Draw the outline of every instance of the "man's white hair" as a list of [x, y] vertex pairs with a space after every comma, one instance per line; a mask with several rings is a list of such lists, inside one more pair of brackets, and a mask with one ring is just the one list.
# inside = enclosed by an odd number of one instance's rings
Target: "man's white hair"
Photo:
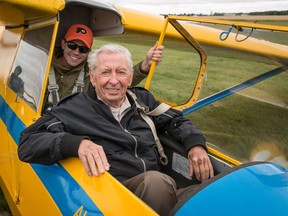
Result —
[[93, 71], [95, 71], [97, 67], [98, 63], [98, 56], [102, 53], [123, 53], [123, 54], [127, 60], [129, 71], [133, 72], [133, 67], [132, 56], [129, 50], [123, 46], [116, 44], [105, 44], [99, 48], [92, 51], [90, 53], [87, 60], [89, 69], [90, 69]]

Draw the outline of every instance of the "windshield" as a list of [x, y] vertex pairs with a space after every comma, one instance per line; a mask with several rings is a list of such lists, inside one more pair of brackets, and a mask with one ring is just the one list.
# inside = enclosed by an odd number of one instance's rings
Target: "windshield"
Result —
[[9, 87], [16, 93], [31, 107], [36, 111], [40, 105], [41, 94], [43, 90], [43, 87], [48, 60], [51, 40], [54, 26], [52, 25], [31, 29], [26, 31], [23, 40], [21, 40], [16, 58], [13, 67], [13, 73], [11, 73], [9, 80]]
[[[237, 159], [242, 162], [253, 161], [269, 161], [280, 164], [285, 167], [288, 168], [288, 89], [287, 63], [288, 51], [288, 32], [284, 32], [252, 29], [246, 28], [238, 36], [238, 40], [252, 37], [261, 41], [268, 41], [276, 44], [271, 47], [279, 47], [279, 50], [285, 50], [283, 58], [275, 57], [271, 49], [271, 54], [260, 55], [256, 52], [247, 53], [240, 50], [231, 49], [227, 47], [203, 45], [204, 50], [208, 53], [207, 70], [207, 75], [198, 102], [194, 107], [194, 111], [188, 114], [189, 118], [198, 126], [201, 128], [206, 135], [209, 145]], [[225, 26], [213, 25], [218, 29], [222, 29], [226, 32], [229, 27]], [[231, 30], [236, 34], [228, 36], [236, 40], [237, 30]]]

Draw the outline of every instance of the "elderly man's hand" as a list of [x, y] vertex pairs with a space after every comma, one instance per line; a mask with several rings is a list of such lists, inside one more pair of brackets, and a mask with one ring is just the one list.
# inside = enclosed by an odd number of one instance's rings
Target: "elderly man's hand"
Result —
[[108, 162], [107, 158], [102, 146], [96, 144], [89, 140], [83, 139], [80, 144], [79, 147], [78, 151], [78, 155], [86, 171], [89, 176], [93, 175], [94, 176], [98, 176], [99, 174], [103, 174], [104, 172], [109, 170], [110, 166]]
[[190, 176], [194, 176], [192, 175], [195, 174], [197, 179], [202, 182], [208, 179], [209, 178], [214, 176], [214, 173], [212, 165], [208, 155], [205, 149], [201, 146], [195, 146], [190, 149], [188, 153], [188, 157], [190, 165]]

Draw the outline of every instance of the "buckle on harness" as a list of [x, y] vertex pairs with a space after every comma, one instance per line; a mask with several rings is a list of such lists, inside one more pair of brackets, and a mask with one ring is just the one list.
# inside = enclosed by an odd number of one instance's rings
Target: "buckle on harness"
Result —
[[57, 85], [48, 85], [48, 90], [50, 93], [54, 91], [58, 92], [59, 88], [60, 87], [56, 84]]
[[160, 161], [162, 164], [162, 165], [166, 166], [168, 163], [169, 162], [167, 157], [164, 153], [164, 155], [160, 156]]
[[76, 86], [79, 87], [84, 88], [85, 85], [84, 85], [83, 81], [81, 81], [77, 80], [75, 83]]
[[155, 139], [156, 147], [157, 147], [160, 158], [160, 163], [161, 161], [162, 165], [166, 165], [168, 164], [168, 160], [167, 156], [166, 156], [163, 148], [159, 138], [158, 137]]
[[72, 92], [74, 93], [75, 92], [82, 92], [84, 88], [85, 85], [84, 84], [82, 80], [77, 79], [75, 83], [75, 86]]

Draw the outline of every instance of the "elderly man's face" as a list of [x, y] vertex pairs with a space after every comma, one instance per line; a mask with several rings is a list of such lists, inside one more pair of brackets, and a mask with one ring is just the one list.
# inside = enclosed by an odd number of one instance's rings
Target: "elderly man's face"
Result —
[[132, 83], [133, 74], [131, 70], [129, 70], [127, 60], [122, 54], [116, 53], [118, 54], [112, 53], [101, 53], [98, 57], [98, 64], [95, 72], [90, 70], [90, 77], [92, 85], [95, 87], [97, 95], [106, 103], [110, 106], [115, 107], [120, 107], [124, 100], [127, 89]]

